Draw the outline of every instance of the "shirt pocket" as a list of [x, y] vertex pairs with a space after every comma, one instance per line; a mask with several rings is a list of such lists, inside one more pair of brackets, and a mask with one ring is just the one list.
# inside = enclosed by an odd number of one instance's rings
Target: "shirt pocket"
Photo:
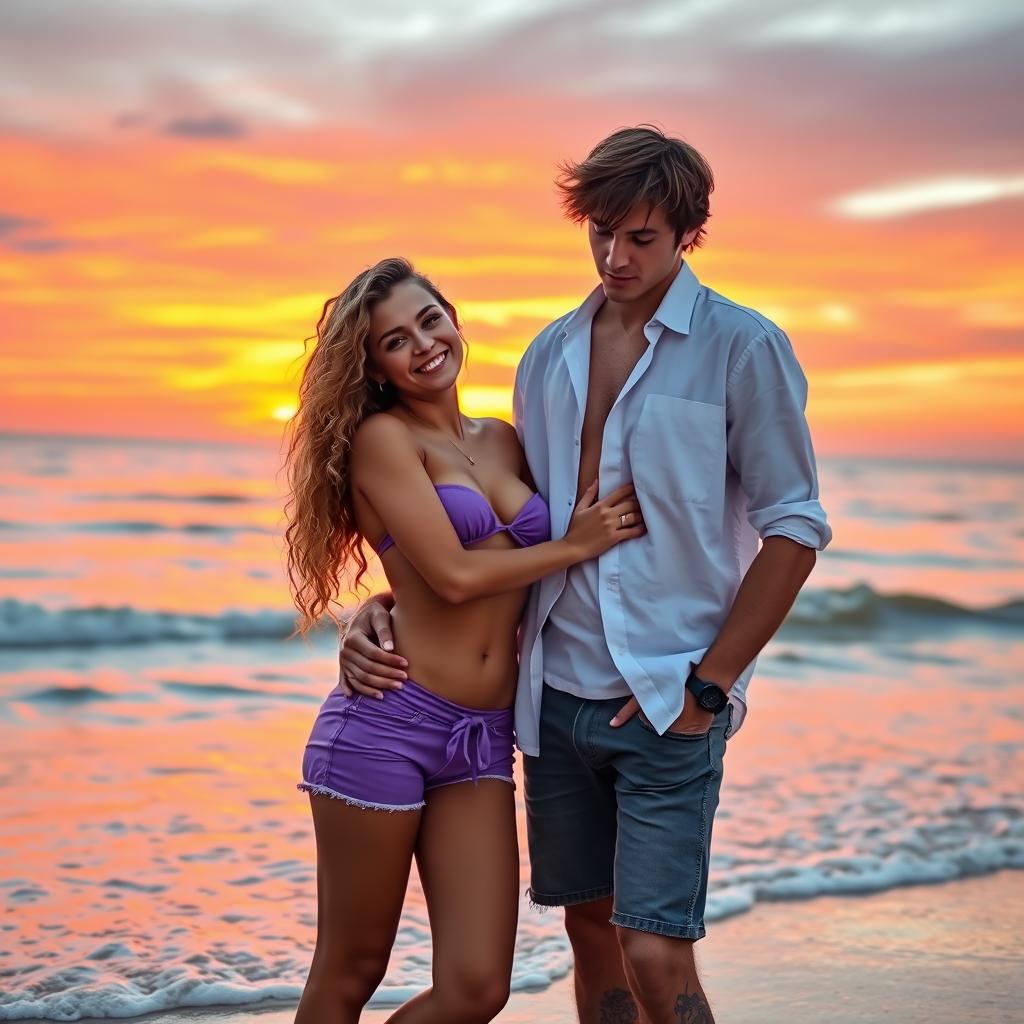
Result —
[[723, 497], [726, 462], [726, 440], [725, 411], [723, 407], [666, 395], [651, 394], [646, 397], [630, 442], [629, 452], [634, 481], [640, 496], [657, 496], [697, 506], [719, 505]]

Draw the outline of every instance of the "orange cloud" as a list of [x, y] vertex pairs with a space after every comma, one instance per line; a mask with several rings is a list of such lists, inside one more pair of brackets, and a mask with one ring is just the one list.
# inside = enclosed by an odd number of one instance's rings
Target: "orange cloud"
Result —
[[[705, 150], [718, 176], [708, 243], [690, 260], [706, 284], [769, 315], [789, 332], [811, 379], [811, 410], [822, 450], [1018, 451], [1022, 433], [1016, 407], [1024, 373], [1016, 352], [1023, 323], [1020, 176], [1011, 138], [1013, 99], [979, 75], [947, 82], [933, 53], [955, 47], [963, 67], [1016, 68], [1016, 56], [977, 42], [986, 31], [1004, 31], [1011, 14], [894, 24], [872, 0], [865, 14], [785, 19], [747, 2], [742, 33], [704, 6], [657, 5], [641, 17], [510, 9], [499, 17], [470, 12], [445, 34], [421, 24], [422, 39], [328, 19], [313, 39], [285, 7], [250, 11], [252, 54], [189, 53], [173, 44], [180, 27], [159, 7], [145, 15], [118, 0], [102, 0], [95, 22], [80, 30], [55, 13], [47, 29], [0, 41], [0, 86], [21, 80], [22, 119], [0, 126], [0, 298], [4, 313], [0, 368], [0, 428], [224, 438], [274, 437], [293, 408], [304, 338], [311, 334], [323, 301], [377, 258], [404, 253], [432, 276], [461, 311], [472, 350], [461, 397], [470, 413], [508, 415], [515, 362], [538, 329], [579, 302], [595, 282], [584, 233], [562, 220], [551, 183], [559, 159], [581, 157], [602, 134], [623, 123], [657, 120]], [[111, 58], [114, 22], [132, 39], [133, 50], [117, 54], [121, 76], [137, 84], [137, 111], [95, 69]], [[158, 51], [176, 71], [175, 87], [152, 85], [145, 57]], [[699, 31], [703, 42], [684, 75], [678, 71], [679, 35]], [[223, 10], [208, 15], [226, 33], [239, 14]], [[569, 31], [589, 56], [581, 62], [562, 45]], [[882, 118], [865, 81], [887, 98]], [[334, 51], [340, 39], [350, 48], [342, 67]], [[943, 109], [942, 132], [928, 119]]]

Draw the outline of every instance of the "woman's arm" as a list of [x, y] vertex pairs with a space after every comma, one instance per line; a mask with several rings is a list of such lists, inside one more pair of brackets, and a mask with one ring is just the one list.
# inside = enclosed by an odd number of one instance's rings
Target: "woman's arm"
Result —
[[620, 516], [631, 512], [630, 521], [641, 519], [632, 486], [621, 488], [596, 503], [597, 483], [593, 484], [582, 497], [569, 532], [559, 540], [511, 550], [464, 549], [429, 478], [407, 427], [394, 417], [380, 413], [368, 419], [357, 432], [352, 449], [352, 480], [362, 496], [370, 503], [403, 554], [442, 600], [454, 604], [523, 587], [546, 575], [602, 553], [617, 542], [644, 534], [643, 523], [622, 527]]

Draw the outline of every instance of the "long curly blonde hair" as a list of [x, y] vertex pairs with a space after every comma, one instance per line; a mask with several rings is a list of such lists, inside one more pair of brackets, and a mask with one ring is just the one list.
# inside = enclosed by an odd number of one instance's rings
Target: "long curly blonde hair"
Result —
[[305, 365], [299, 389], [299, 406], [288, 426], [286, 456], [289, 495], [285, 505], [288, 578], [293, 600], [301, 615], [297, 628], [303, 636], [324, 614], [339, 622], [332, 606], [341, 592], [344, 577], [351, 580], [351, 589], [358, 590], [368, 567], [355, 519], [349, 466], [352, 438], [367, 416], [395, 405], [399, 398], [391, 384], [379, 385], [369, 376], [367, 365], [370, 322], [375, 305], [389, 296], [396, 285], [411, 280], [422, 286], [438, 301], [458, 329], [457, 312], [429, 279], [415, 271], [411, 263], [403, 258], [389, 258], [360, 273], [338, 296], [326, 300], [316, 327], [315, 343]]

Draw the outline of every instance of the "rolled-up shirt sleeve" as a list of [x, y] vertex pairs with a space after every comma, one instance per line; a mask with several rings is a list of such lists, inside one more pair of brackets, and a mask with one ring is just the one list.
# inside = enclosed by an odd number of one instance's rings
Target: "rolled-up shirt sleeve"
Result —
[[806, 416], [807, 381], [785, 334], [779, 330], [765, 332], [752, 341], [739, 358], [727, 378], [727, 441], [729, 458], [748, 500], [747, 518], [762, 540], [771, 536], [783, 536], [814, 550], [823, 550], [833, 536], [820, 502], [815, 459]]

